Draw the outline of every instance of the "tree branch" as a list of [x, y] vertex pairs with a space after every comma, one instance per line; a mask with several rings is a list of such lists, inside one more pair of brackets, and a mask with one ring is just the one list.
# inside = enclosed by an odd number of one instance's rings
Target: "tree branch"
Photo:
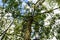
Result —
[[60, 8], [60, 7], [47, 11], [43, 12], [44, 13], [49, 13]]
[[40, 0], [38, 0], [34, 5], [38, 6], [39, 3], [41, 4], [45, 2], [45, 0], [42, 1], [42, 0], [41, 1], [43, 2], [40, 3]]
[[7, 31], [11, 26], [13, 23], [12, 21], [11, 23], [5, 31], [3, 31], [3, 33], [1, 35], [0, 40], [4, 40], [3, 39]]

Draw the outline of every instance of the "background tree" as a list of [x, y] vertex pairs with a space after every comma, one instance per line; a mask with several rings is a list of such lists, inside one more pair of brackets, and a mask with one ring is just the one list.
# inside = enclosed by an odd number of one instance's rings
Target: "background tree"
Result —
[[[12, 17], [13, 17], [13, 23], [12, 24], [10, 24], [10, 26], [3, 32], [4, 33], [4, 37], [1, 37], [1, 40], [31, 40], [34, 36], [36, 39], [33, 40], [44, 40], [44, 39], [47, 40], [47, 39], [52, 39], [53, 37], [56, 37], [56, 39], [58, 39], [59, 40], [60, 39], [60, 32], [59, 32], [59, 23], [57, 24], [57, 22], [55, 22], [59, 20], [60, 16], [59, 16], [60, 14], [59, 13], [57, 14], [54, 11], [60, 8], [59, 6], [59, 0], [38, 0], [36, 2], [30, 1], [27, 0], [25, 1], [25, 0], [22, 1], [21, 0], [12, 0], [12, 1], [11, 0], [2, 0], [3, 3], [4, 3], [3, 6], [5, 10], [5, 14], [8, 13], [12, 14]], [[15, 25], [15, 27], [12, 26], [13, 28], [11, 28], [11, 25]], [[25, 6], [22, 6], [24, 2], [25, 3]], [[57, 8], [54, 8], [55, 6], [58, 6]], [[9, 23], [7, 22], [7, 24]], [[13, 30], [13, 32], [11, 30]], [[7, 4], [7, 5], [4, 5]], [[47, 21], [47, 24], [46, 24]], [[1, 28], [3, 28], [1, 27]], [[46, 5], [47, 5], [47, 6]], [[23, 11], [23, 12], [22, 12]], [[50, 16], [50, 17], [49, 16]], [[49, 17], [49, 18], [48, 17]], [[48, 23], [49, 23], [49, 24]], [[11, 32], [12, 32], [12, 33]], [[3, 34], [2, 35], [3, 35]]]

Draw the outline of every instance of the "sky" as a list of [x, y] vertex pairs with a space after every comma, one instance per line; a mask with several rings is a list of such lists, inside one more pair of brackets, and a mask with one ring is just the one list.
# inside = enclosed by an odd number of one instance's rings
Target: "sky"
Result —
[[2, 6], [3, 5], [2, 0], [0, 0], [0, 6]]
[[[2, 0], [0, 0], [0, 6], [2, 6], [3, 5]], [[29, 1], [27, 0], [21, 0], [27, 2]]]

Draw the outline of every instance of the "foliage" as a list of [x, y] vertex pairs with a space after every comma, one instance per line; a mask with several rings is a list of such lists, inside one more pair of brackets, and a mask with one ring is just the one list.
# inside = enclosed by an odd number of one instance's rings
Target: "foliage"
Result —
[[[1, 17], [2, 19], [0, 19], [1, 21], [0, 21], [0, 27], [1, 29], [0, 30], [1, 30], [0, 33], [1, 35], [4, 35], [2, 36], [3, 38], [1, 40], [22, 40], [23, 39], [26, 40], [26, 37], [27, 37], [27, 40], [29, 39], [30, 40], [30, 37], [31, 37], [31, 40], [35, 36], [35, 38], [41, 39], [40, 40], [47, 40], [47, 39], [52, 39], [55, 36], [57, 40], [60, 39], [60, 31], [59, 31], [60, 29], [59, 29], [60, 28], [59, 26], [60, 26], [60, 25], [59, 25], [60, 23], [57, 24], [56, 22], [56, 20], [60, 20], [60, 14], [59, 13], [57, 14], [54, 13], [54, 12], [56, 9], [59, 9], [60, 7], [59, 8], [54, 9], [55, 6], [56, 6], [55, 4], [59, 4], [57, 6], [60, 6], [60, 1], [59, 0], [42, 0], [41, 2], [40, 0], [37, 0], [37, 2], [35, 3], [29, 1], [29, 2], [25, 2], [26, 4], [25, 6], [22, 6], [22, 5], [24, 1], [21, 1], [21, 0], [2, 0], [3, 3], [4, 3], [4, 5], [5, 6], [4, 9], [2, 8], [2, 10], [4, 10], [5, 9], [5, 11], [3, 12], [3, 11], [0, 13], [2, 15]], [[12, 19], [11, 18], [8, 20], [8, 19], [4, 19], [5, 15], [6, 15], [6, 13], [11, 13], [12, 14]], [[11, 26], [8, 28], [8, 26], [5, 25], [9, 25], [10, 23], [13, 20], [13, 24], [11, 24]], [[49, 25], [47, 24], [47, 25], [45, 25], [45, 21], [47, 22], [48, 20], [50, 24]], [[5, 30], [5, 32], [3, 33], [4, 29], [8, 28], [7, 30]], [[38, 34], [40, 36], [36, 37], [36, 34]], [[22, 13], [21, 10], [25, 10], [26, 12], [23, 11]], [[44, 5], [44, 3], [48, 3], [48, 4]], [[50, 16], [51, 18], [49, 18], [47, 19], [47, 17], [49, 17]], [[16, 25], [14, 27], [12, 25]], [[57, 34], [55, 35], [55, 31]], [[32, 30], [32, 27], [33, 27], [33, 30]], [[27, 36], [30, 36], [30, 37], [27, 37]], [[7, 4], [6, 6], [5, 4]], [[1, 13], [3, 13], [3, 15]], [[1, 33], [1, 31], [3, 32]], [[31, 37], [31, 35], [33, 36]], [[48, 5], [46, 6], [46, 5]], [[25, 7], [23, 8], [23, 7]], [[30, 7], [28, 8], [28, 7]], [[4, 13], [4, 12], [6, 12]], [[23, 13], [23, 12], [25, 12]], [[9, 21], [11, 21], [9, 22]], [[6, 33], [4, 34], [4, 33]], [[50, 7], [50, 8], [49, 7]], [[49, 10], [48, 10], [49, 9]], [[42, 11], [43, 11], [43, 12]], [[8, 17], [9, 18], [9, 17]], [[59, 21], [60, 22], [60, 21]], [[28, 33], [27, 33], [28, 32]], [[33, 33], [33, 34], [32, 34]], [[3, 36], [4, 36], [4, 37]]]

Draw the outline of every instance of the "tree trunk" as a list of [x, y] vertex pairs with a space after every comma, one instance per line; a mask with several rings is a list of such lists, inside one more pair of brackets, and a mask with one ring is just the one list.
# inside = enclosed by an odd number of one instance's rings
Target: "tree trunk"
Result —
[[28, 28], [25, 33], [25, 40], [31, 40], [30, 37], [30, 32]]
[[26, 25], [26, 26], [24, 38], [24, 40], [31, 40], [31, 25], [33, 21], [31, 16], [30, 19], [29, 17]]

